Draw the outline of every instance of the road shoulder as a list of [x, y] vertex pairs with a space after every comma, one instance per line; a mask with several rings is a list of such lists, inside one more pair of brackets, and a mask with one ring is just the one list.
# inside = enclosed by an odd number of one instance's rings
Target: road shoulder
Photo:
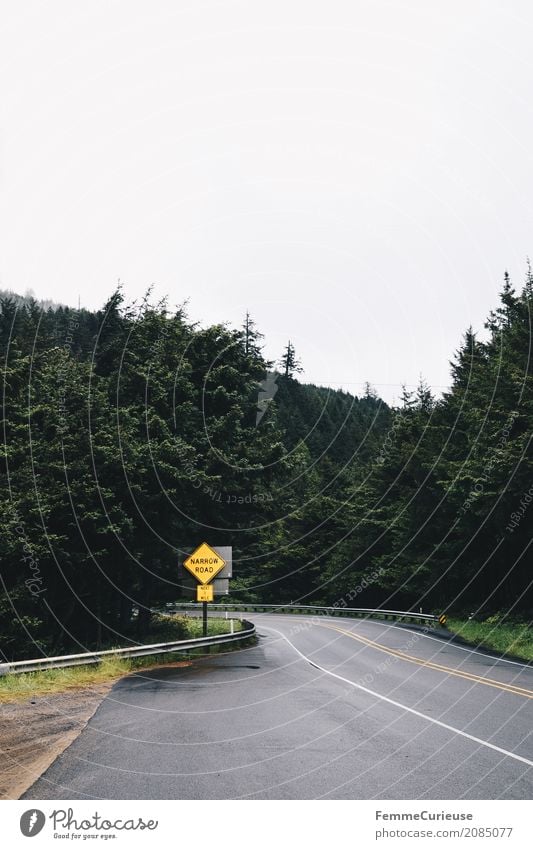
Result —
[[0, 779], [0, 799], [19, 799], [69, 745], [77, 738], [115, 682], [109, 681], [86, 688], [0, 705], [0, 751], [2, 755], [3, 767]]

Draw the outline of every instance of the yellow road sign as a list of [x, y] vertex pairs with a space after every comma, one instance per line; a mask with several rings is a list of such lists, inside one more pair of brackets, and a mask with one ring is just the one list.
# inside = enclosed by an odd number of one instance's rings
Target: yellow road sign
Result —
[[196, 579], [201, 584], [207, 584], [225, 567], [225, 560], [221, 557], [206, 543], [202, 543], [184, 562], [184, 566]]
[[447, 617], [446, 614], [441, 614], [439, 617], [439, 624], [443, 626], [445, 625], [447, 621]]
[[207, 585], [197, 584], [197, 602], [213, 602], [214, 598], [214, 588], [212, 584], [205, 584]]

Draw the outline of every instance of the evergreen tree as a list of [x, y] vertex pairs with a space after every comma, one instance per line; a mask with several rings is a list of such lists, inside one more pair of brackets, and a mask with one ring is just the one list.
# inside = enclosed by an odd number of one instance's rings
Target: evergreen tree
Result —
[[290, 340], [289, 341], [283, 355], [280, 360], [280, 364], [282, 371], [282, 373], [286, 379], [292, 379], [295, 373], [301, 373], [303, 369], [299, 360], [297, 359], [294, 347]]
[[262, 345], [261, 341], [264, 337], [264, 335], [258, 331], [255, 321], [251, 317], [249, 311], [246, 311], [245, 318], [242, 328], [242, 332], [243, 344], [245, 356], [260, 357]]

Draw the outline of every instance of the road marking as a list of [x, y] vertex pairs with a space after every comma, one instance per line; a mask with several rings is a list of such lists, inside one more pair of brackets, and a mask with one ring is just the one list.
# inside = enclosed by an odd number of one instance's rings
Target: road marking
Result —
[[[435, 718], [430, 717], [419, 711], [370, 689], [321, 666], [314, 664], [320, 671], [378, 699], [411, 714], [471, 741], [532, 767], [533, 761], [468, 733]], [[284, 639], [294, 650], [298, 655], [308, 663], [315, 663], [305, 655], [281, 632], [269, 627], [269, 629]]]
[[[533, 662], [522, 662], [509, 659], [505, 657], [484, 652], [477, 646], [463, 646], [446, 636], [435, 636], [420, 630], [414, 630], [398, 623], [384, 620], [375, 620], [367, 617], [363, 617], [358, 620], [366, 624], [378, 624], [384, 626], [388, 629], [392, 628], [410, 633], [423, 635], [424, 639], [429, 639], [438, 643], [451, 645], [454, 649], [477, 655], [491, 660], [495, 663], [505, 663], [519, 666], [524, 669], [533, 669]], [[353, 617], [341, 616], [337, 616], [333, 617], [327, 614], [315, 614], [312, 616], [308, 614], [280, 614], [272, 612], [257, 613], [258, 616], [277, 617], [284, 617], [291, 616], [295, 618], [317, 619], [318, 617], [328, 619], [337, 619], [354, 621]]]
[[[501, 663], [505, 663], [519, 666], [523, 669], [529, 669], [533, 668], [533, 663], [522, 662], [511, 660], [502, 656], [488, 654], [484, 652], [477, 646], [468, 647], [460, 645], [455, 641], [444, 636], [436, 637], [422, 631], [418, 631], [402, 626], [398, 627], [396, 623], [386, 622], [387, 629], [392, 628], [414, 634], [420, 634], [424, 639], [428, 639], [443, 644], [451, 645], [455, 649], [486, 658], [493, 661], [495, 665]], [[365, 619], [365, 623], [371, 622], [376, 620]]]
[[336, 631], [367, 646], [403, 660], [412, 663], [470, 681], [470, 682], [484, 684], [524, 698], [533, 699], [533, 691], [514, 685], [481, 676], [465, 671], [456, 669], [427, 660], [422, 659], [399, 650], [384, 645], [350, 631], [345, 630], [333, 625], [316, 623], [321, 627]]

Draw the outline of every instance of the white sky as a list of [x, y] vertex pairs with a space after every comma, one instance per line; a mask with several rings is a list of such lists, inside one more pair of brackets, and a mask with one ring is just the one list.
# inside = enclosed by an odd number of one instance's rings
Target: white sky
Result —
[[267, 354], [277, 357], [290, 336], [306, 368], [305, 379], [358, 391], [368, 378], [389, 401], [399, 392], [399, 382], [416, 383], [420, 372], [436, 387], [448, 384], [450, 358], [468, 324], [480, 329], [495, 300], [506, 267], [521, 285], [528, 253], [533, 255], [533, 78], [531, 45], [533, 6], [514, 0], [393, 0], [291, 0], [200, 2], [1, 0], [0, 61], [2, 65], [0, 286], [22, 292], [30, 286], [37, 296], [93, 308], [101, 305], [120, 277], [130, 298], [139, 297], [150, 283], [175, 304], [189, 298], [191, 319], [239, 324], [247, 307], [268, 339]]

